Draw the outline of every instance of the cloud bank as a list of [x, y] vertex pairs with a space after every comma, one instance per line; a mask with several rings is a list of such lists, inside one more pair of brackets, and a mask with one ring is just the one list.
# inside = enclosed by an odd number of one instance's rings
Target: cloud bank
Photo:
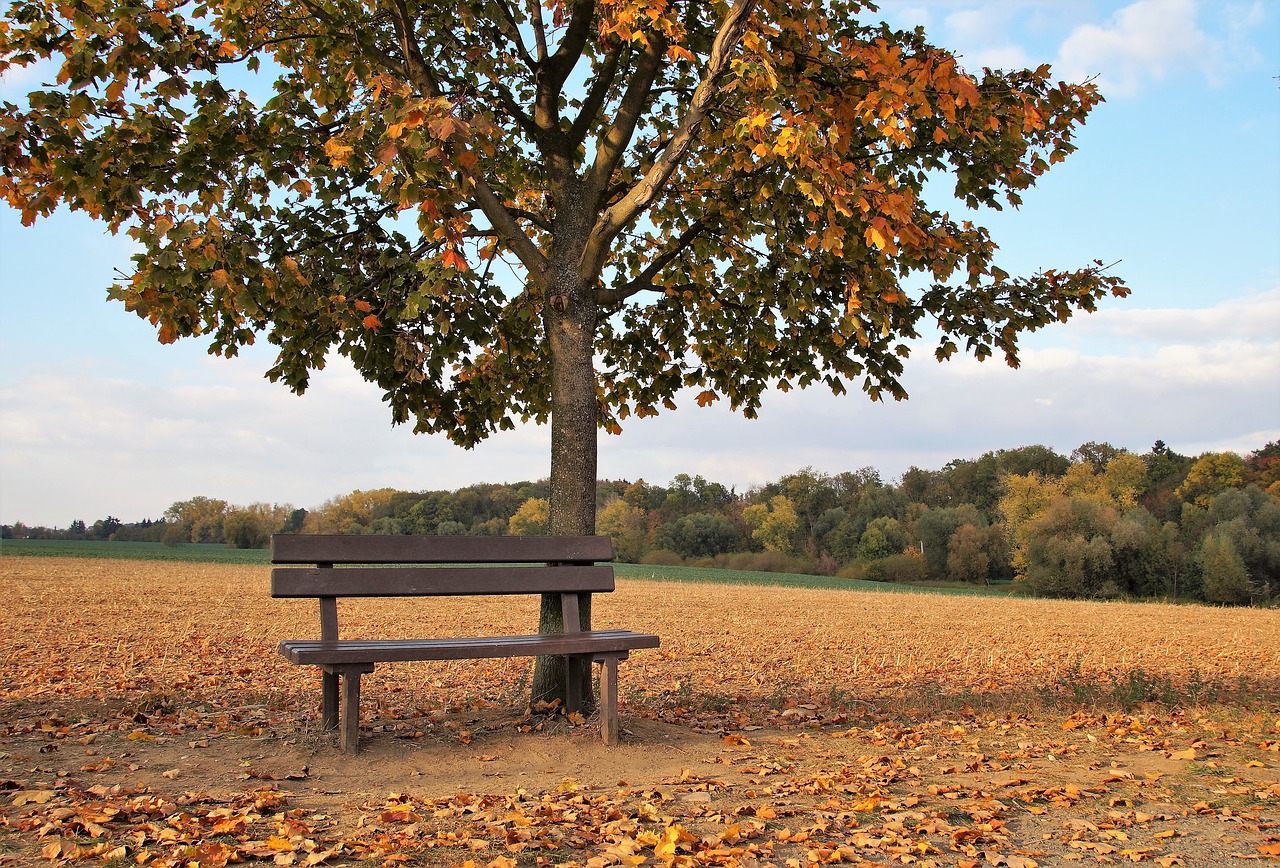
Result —
[[[1042, 443], [1065, 453], [1088, 440], [1104, 440], [1142, 452], [1158, 438], [1189, 454], [1212, 449], [1254, 450], [1280, 434], [1280, 288], [1201, 309], [1131, 309], [1117, 305], [1027, 339], [1021, 370], [965, 358], [938, 365], [923, 346], [906, 370], [910, 401], [878, 405], [855, 393], [838, 399], [818, 390], [769, 395], [757, 421], [745, 420], [724, 408], [698, 409], [689, 397], [679, 411], [631, 424], [620, 437], [600, 436], [600, 476], [667, 482], [677, 473], [699, 474], [743, 489], [809, 465], [829, 473], [874, 465], [889, 479], [911, 466], [931, 467], [992, 449]], [[2, 520], [64, 526], [75, 519], [157, 517], [172, 502], [200, 494], [240, 503], [271, 501], [310, 507], [353, 489], [387, 486], [416, 490], [546, 477], [550, 442], [546, 430], [530, 426], [496, 436], [468, 453], [442, 439], [391, 428], [378, 391], [341, 363], [318, 374], [310, 391], [301, 399], [262, 379], [263, 359], [251, 356], [233, 360], [202, 358], [155, 383], [69, 364], [0, 389], [3, 486]], [[168, 350], [155, 346], [157, 366]]]

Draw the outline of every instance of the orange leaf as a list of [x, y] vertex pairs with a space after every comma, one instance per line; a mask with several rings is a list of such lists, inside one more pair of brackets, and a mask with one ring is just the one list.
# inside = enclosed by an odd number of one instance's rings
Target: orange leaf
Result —
[[369, 329], [376, 329], [380, 327], [381, 323], [380, 319], [376, 315], [370, 314], [362, 320], [364, 326]]

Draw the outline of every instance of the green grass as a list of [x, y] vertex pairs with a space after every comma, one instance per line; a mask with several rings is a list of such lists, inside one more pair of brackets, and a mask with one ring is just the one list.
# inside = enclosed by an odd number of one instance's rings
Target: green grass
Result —
[[[628, 564], [615, 564], [615, 573], [621, 578], [691, 583], [785, 587], [838, 590], [997, 596], [1008, 596], [1008, 586], [987, 587], [913, 586], [803, 574], [756, 572], [697, 567], [651, 566]], [[175, 547], [157, 543], [130, 542], [34, 540], [2, 540], [0, 544], [0, 556], [31, 556], [115, 559], [263, 565], [271, 563], [266, 549], [248, 550], [230, 549], [218, 544], [191, 544]]]
[[131, 542], [38, 540], [2, 540], [0, 544], [0, 556], [61, 557], [238, 564], [270, 564], [269, 552], [265, 549], [249, 550], [230, 549], [220, 544], [191, 544], [180, 546], [169, 546], [159, 543]]
[[994, 596], [1009, 596], [1009, 586], [983, 587], [914, 586], [804, 574], [753, 572], [697, 567], [651, 566], [627, 564], [615, 564], [615, 575], [626, 578], [691, 583], [764, 586], [843, 590]]

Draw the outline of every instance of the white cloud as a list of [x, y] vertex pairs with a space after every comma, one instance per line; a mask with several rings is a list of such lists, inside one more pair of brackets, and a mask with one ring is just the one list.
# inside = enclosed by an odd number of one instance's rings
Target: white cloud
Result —
[[1069, 80], [1081, 80], [1097, 75], [1101, 89], [1109, 96], [1131, 96], [1139, 93], [1148, 82], [1158, 82], [1187, 67], [1198, 67], [1212, 77], [1222, 46], [1203, 32], [1196, 22], [1197, 9], [1194, 0], [1138, 0], [1116, 12], [1105, 25], [1085, 24], [1075, 29], [1061, 45], [1056, 69]]
[[[746, 420], [719, 405], [703, 411], [686, 395], [678, 412], [628, 424], [621, 437], [600, 436], [600, 476], [667, 482], [677, 473], [697, 474], [743, 489], [808, 465], [832, 473], [872, 465], [890, 479], [912, 465], [935, 468], [954, 458], [1040, 442], [1065, 453], [1092, 439], [1143, 451], [1158, 438], [1191, 455], [1209, 449], [1253, 450], [1280, 436], [1280, 293], [1279, 289], [1196, 310], [1129, 309], [1122, 303], [1026, 339], [1021, 370], [965, 357], [937, 365], [924, 347], [909, 361], [905, 381], [912, 398], [904, 403], [872, 404], [857, 392], [839, 399], [819, 390], [767, 395], [759, 420]], [[300, 399], [261, 378], [262, 358], [223, 360], [200, 356], [194, 365], [174, 367], [159, 383], [69, 364], [46, 368], [0, 390], [1, 520], [65, 525], [77, 517], [90, 521], [110, 513], [129, 520], [158, 515], [172, 502], [200, 494], [243, 504], [263, 499], [310, 507], [350, 490], [387, 486], [417, 490], [546, 477], [550, 442], [546, 430], [526, 425], [464, 452], [438, 437], [415, 437], [406, 428], [392, 429], [378, 391], [341, 361], [316, 375], [312, 389]], [[164, 366], [173, 348], [156, 348], [155, 366]]]
[[1000, 69], [1022, 68], [1031, 64], [1030, 57], [1024, 48], [1012, 41], [1008, 33], [1016, 8], [1002, 3], [990, 3], [979, 7], [959, 10], [944, 17], [946, 39], [944, 43], [958, 51], [965, 69], [975, 72], [984, 67]]
[[1088, 319], [1095, 327], [1106, 331], [1115, 337], [1159, 342], [1216, 339], [1267, 340], [1280, 335], [1280, 287], [1267, 292], [1232, 298], [1206, 309], [1137, 308], [1131, 309], [1123, 305], [1109, 308], [1094, 315]]

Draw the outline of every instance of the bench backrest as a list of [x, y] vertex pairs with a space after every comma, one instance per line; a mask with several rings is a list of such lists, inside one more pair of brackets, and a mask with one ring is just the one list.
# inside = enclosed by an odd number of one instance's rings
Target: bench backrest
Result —
[[373, 536], [355, 535], [275, 534], [271, 539], [272, 564], [313, 564], [312, 568], [275, 568], [272, 573], [272, 596], [280, 598], [332, 597], [437, 596], [610, 592], [614, 590], [613, 568], [596, 562], [612, 560], [612, 540], [607, 536], [557, 537]]

